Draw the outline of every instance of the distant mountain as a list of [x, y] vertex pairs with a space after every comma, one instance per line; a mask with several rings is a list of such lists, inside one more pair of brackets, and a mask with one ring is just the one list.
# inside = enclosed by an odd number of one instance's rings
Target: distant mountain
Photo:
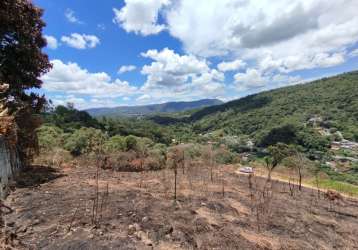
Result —
[[98, 117], [106, 116], [107, 117], [132, 116], [143, 116], [162, 113], [167, 113], [180, 112], [212, 106], [222, 104], [223, 102], [217, 99], [204, 99], [200, 100], [187, 102], [169, 102], [160, 104], [156, 104], [135, 106], [122, 106], [111, 108], [95, 108], [86, 110], [91, 116]]

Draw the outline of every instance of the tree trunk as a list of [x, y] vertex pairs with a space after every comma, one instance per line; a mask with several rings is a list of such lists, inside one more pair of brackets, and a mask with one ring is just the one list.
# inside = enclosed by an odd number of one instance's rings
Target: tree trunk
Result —
[[16, 150], [15, 147], [11, 147], [7, 142], [4, 136], [0, 134], [0, 198], [4, 198], [7, 196], [8, 192], [8, 184], [9, 182], [19, 170], [21, 167], [20, 159]]

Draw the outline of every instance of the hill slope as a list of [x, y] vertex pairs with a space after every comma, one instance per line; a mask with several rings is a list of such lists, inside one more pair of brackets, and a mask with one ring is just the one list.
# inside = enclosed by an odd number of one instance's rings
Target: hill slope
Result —
[[136, 106], [123, 106], [111, 108], [97, 108], [85, 110], [91, 115], [97, 117], [105, 116], [109, 117], [126, 116], [137, 116], [148, 115], [158, 113], [164, 113], [179, 112], [211, 106], [216, 105], [224, 103], [217, 99], [202, 99], [202, 100], [187, 102], [169, 102], [161, 104], [157, 104]]
[[191, 114], [190, 117], [177, 118], [161, 116], [157, 116], [150, 118], [154, 121], [161, 124], [175, 124], [180, 123], [182, 127], [186, 124], [191, 124], [195, 133], [205, 133], [217, 130], [223, 130], [225, 134], [242, 135], [248, 135], [251, 137], [256, 138], [268, 133], [271, 129], [276, 128], [285, 124], [295, 124], [302, 126], [312, 117], [317, 116], [323, 119], [323, 125], [329, 128], [334, 128], [342, 131], [345, 138], [358, 141], [358, 71], [356, 71], [314, 81], [309, 83], [286, 87], [252, 95], [220, 105], [204, 108]]
[[224, 129], [231, 133], [238, 134], [245, 134], [249, 135], [273, 128], [285, 123], [305, 123], [310, 118], [314, 116], [322, 117], [325, 126], [329, 127], [333, 127], [343, 131], [345, 137], [351, 139], [358, 140], [358, 71], [357, 71], [319, 80], [309, 83], [282, 88], [257, 94], [216, 106], [202, 109], [192, 114], [190, 120], [197, 131], [210, 131], [220, 129]]

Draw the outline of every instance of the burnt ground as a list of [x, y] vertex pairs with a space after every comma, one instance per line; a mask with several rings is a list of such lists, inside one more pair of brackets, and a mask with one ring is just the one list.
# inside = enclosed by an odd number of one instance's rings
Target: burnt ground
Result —
[[301, 193], [296, 188], [291, 192], [287, 184], [273, 181], [263, 193], [265, 178], [253, 177], [250, 184], [248, 176], [238, 175], [233, 166], [226, 166], [214, 171], [212, 183], [210, 179], [210, 171], [202, 167], [192, 167], [178, 173], [178, 189], [177, 202], [173, 202], [173, 171], [165, 170], [154, 172], [115, 172], [111, 170], [100, 170], [97, 186], [96, 167], [83, 167], [58, 169], [36, 166], [24, 173], [16, 188], [6, 200], [6, 204], [12, 208], [14, 212], [4, 215], [5, 224], [1, 234], [4, 245], [5, 237], [9, 249], [241, 249], [358, 249], [358, 201], [348, 198], [329, 202], [319, 191], [304, 188]]

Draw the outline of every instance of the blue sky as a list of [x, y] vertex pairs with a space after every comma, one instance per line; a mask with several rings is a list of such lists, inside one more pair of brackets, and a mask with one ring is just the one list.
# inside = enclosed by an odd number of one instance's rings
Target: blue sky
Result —
[[33, 2], [45, 10], [44, 19], [47, 25], [44, 31], [48, 44], [45, 50], [53, 64], [53, 69], [42, 77], [44, 83], [41, 91], [56, 104], [74, 103], [77, 108], [83, 109], [93, 107], [132, 105], [207, 98], [219, 98], [226, 101], [260, 91], [304, 82], [322, 77], [358, 69], [358, 17], [355, 12], [358, 8], [358, 1], [348, 0], [327, 1], [307, 0], [280, 0], [276, 1], [234, 0], [141, 0], [113, 1], [78, 0], [74, 1], [36, 0]]

